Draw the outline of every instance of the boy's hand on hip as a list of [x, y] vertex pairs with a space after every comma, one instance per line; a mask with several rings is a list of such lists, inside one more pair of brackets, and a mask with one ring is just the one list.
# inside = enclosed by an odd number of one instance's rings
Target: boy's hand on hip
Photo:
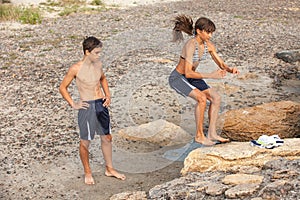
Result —
[[82, 109], [87, 109], [89, 106], [90, 105], [86, 102], [79, 101], [79, 102], [74, 103], [76, 102], [74, 102], [71, 104], [72, 108], [77, 109], [75, 110]]
[[104, 97], [104, 101], [105, 100], [103, 104], [104, 107], [108, 107], [110, 105], [111, 101], [110, 97], [106, 97], [108, 96]]

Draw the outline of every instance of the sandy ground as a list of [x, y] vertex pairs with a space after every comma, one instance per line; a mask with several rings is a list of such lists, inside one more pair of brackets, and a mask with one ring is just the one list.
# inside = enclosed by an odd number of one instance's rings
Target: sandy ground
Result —
[[104, 3], [108, 5], [118, 5], [122, 7], [137, 6], [144, 5], [148, 5], [158, 3], [162, 3], [175, 2], [180, 0], [103, 0]]
[[[71, 157], [59, 158], [54, 162], [43, 163], [37, 162], [23, 163], [27, 166], [24, 170], [18, 171], [18, 176], [8, 176], [11, 172], [7, 171], [7, 173], [0, 176], [0, 186], [4, 183], [7, 178], [16, 186], [7, 190], [0, 195], [0, 199], [6, 200], [11, 199], [46, 199], [50, 198], [59, 199], [86, 199], [84, 200], [94, 199], [105, 200], [114, 194], [126, 191], [147, 191], [156, 185], [169, 181], [180, 176], [180, 171], [183, 166], [183, 162], [176, 162], [164, 159], [161, 156], [163, 152], [158, 153], [152, 150], [160, 147], [142, 143], [125, 144], [117, 138], [115, 138], [114, 153], [114, 161], [116, 168], [127, 176], [126, 181], [121, 181], [114, 178], [109, 178], [104, 175], [104, 162], [102, 154], [100, 150], [100, 145], [99, 138], [93, 142], [91, 149], [91, 165], [96, 185], [92, 186], [86, 186], [83, 182], [84, 178], [82, 172], [82, 166], [79, 157]], [[104, 4], [116, 6], [123, 8], [134, 6], [153, 4], [159, 2], [172, 2], [178, 0], [145, 0], [141, 1], [137, 0], [105, 0]], [[18, 5], [37, 5], [47, 0], [11, 0], [12, 3]], [[4, 24], [5, 27], [9, 26], [9, 29], [19, 30], [28, 25], [21, 25], [17, 23]], [[134, 162], [126, 160], [138, 155], [137, 151], [143, 149], [144, 155], [142, 152]], [[129, 145], [138, 150], [129, 151], [126, 149]], [[28, 188], [23, 184], [32, 183]], [[77, 151], [77, 144], [72, 152]], [[141, 145], [149, 146], [141, 149]], [[116, 93], [123, 90], [121, 87]], [[63, 191], [68, 191], [65, 195]], [[12, 188], [18, 188], [18, 191]], [[153, 164], [149, 165], [150, 161]], [[3, 193], [10, 193], [8, 195]], [[136, 163], [139, 163], [137, 167]], [[38, 181], [38, 183], [33, 182]], [[48, 192], [43, 192], [45, 190]]]
[[[238, 67], [242, 74], [238, 77], [230, 75], [220, 81], [208, 80], [208, 83], [217, 88], [222, 96], [222, 111], [255, 105], [270, 101], [289, 100], [299, 101], [299, 80], [296, 76], [300, 63], [287, 64], [274, 58], [274, 53], [281, 50], [299, 48], [299, 33], [296, 25], [299, 18], [299, 1], [293, 1], [288, 5], [281, 1], [260, 1], [258, 6], [248, 7], [253, 1], [220, 1], [204, 0], [203, 5], [195, 1], [179, 2], [161, 5], [155, 4], [140, 6], [134, 6], [128, 9], [112, 10], [97, 14], [77, 14], [60, 18], [45, 20], [42, 25], [11, 27], [1, 27], [0, 61], [1, 65], [1, 119], [1, 149], [0, 153], [1, 165], [0, 185], [3, 189], [0, 195], [0, 199], [96, 199], [105, 200], [114, 194], [126, 191], [148, 190], [156, 185], [178, 177], [183, 164], [162, 159], [161, 147], [143, 142], [123, 141], [114, 135], [114, 159], [115, 167], [127, 175], [127, 180], [123, 182], [104, 176], [104, 164], [99, 139], [94, 141], [91, 148], [91, 162], [95, 177], [96, 185], [90, 187], [83, 184], [83, 172], [78, 153], [78, 133], [76, 121], [76, 113], [66, 105], [57, 90], [60, 82], [68, 67], [82, 56], [81, 47], [82, 38], [88, 34], [98, 36], [104, 40], [103, 60], [113, 95], [111, 110], [112, 124], [114, 133], [123, 127], [137, 125], [162, 118], [180, 126], [192, 135], [196, 132], [193, 117], [193, 101], [182, 97], [170, 89], [167, 82], [167, 77], [176, 64], [181, 45], [169, 43], [171, 36], [171, 19], [179, 13], [188, 13], [195, 18], [199, 16], [199, 10], [203, 10], [202, 14], [213, 18], [218, 28], [213, 40], [217, 45], [218, 51], [227, 64]], [[200, 70], [212, 70], [215, 66], [205, 63], [208, 67]], [[282, 85], [274, 86], [274, 82], [279, 81]]]
[[[103, 0], [102, 2], [106, 4], [107, 5], [116, 5], [122, 7], [128, 7], [133, 6], [146, 5], [158, 3], [162, 3], [175, 2], [180, 0]], [[47, 0], [11, 0], [11, 3], [21, 5], [19, 4], [28, 5], [37, 5], [41, 3], [47, 2]]]

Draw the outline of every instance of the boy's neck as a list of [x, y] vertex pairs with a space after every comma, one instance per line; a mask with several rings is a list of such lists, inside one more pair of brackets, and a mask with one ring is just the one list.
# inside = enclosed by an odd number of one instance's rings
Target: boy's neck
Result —
[[91, 66], [92, 66], [93, 62], [89, 59], [87, 55], [84, 55], [84, 56], [82, 60], [84, 65]]
[[198, 36], [195, 37], [199, 45], [202, 45], [204, 43], [202, 39], [201, 40], [200, 36], [196, 35]]

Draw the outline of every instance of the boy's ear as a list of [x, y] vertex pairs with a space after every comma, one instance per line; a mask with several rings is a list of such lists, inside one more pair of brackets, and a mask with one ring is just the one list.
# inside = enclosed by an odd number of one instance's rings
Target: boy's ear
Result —
[[91, 53], [87, 50], [85, 50], [85, 55], [89, 55]]

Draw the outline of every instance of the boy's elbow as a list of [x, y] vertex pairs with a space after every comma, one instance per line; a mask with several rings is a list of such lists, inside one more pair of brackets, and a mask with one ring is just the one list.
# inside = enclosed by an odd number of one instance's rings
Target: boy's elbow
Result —
[[204, 78], [203, 75], [203, 74], [198, 73], [194, 72], [192, 73], [186, 73], [185, 76], [187, 78], [192, 78], [196, 79], [194, 78], [199, 79], [200, 77], [200, 79]]
[[61, 84], [59, 87], [59, 91], [61, 95], [65, 89]]
[[186, 73], [185, 76], [187, 78], [193, 78], [193, 76], [194, 78], [193, 73]]

